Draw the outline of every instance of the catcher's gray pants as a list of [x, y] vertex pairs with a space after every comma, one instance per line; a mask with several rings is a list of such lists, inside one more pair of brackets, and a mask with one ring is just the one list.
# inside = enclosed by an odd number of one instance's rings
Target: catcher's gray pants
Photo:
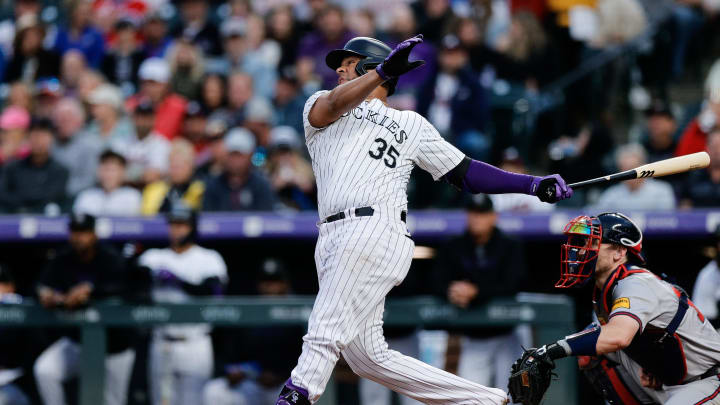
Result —
[[507, 393], [500, 389], [484, 387], [389, 349], [383, 335], [383, 315], [386, 295], [395, 286], [401, 283], [409, 269], [415, 244], [407, 235], [406, 224], [400, 221], [400, 213], [379, 210], [371, 217], [353, 217], [319, 225], [319, 238], [316, 246], [315, 257], [320, 288], [309, 320], [308, 332], [305, 336], [301, 357], [291, 375], [293, 383], [308, 390], [311, 403], [316, 402], [321, 396], [341, 353], [356, 374], [379, 383], [397, 392], [427, 404], [500, 405], [505, 404]]
[[[46, 349], [37, 359], [34, 366], [34, 372], [40, 396], [45, 405], [66, 405], [63, 386], [64, 382], [78, 375], [81, 346], [67, 338], [61, 338]], [[105, 365], [104, 400], [102, 405], [125, 405], [127, 398], [127, 392], [135, 356], [134, 350], [128, 349], [122, 352], [106, 356]]]
[[22, 390], [14, 384], [10, 383], [2, 386], [0, 386], [0, 405], [28, 405], [30, 404], [29, 400]]

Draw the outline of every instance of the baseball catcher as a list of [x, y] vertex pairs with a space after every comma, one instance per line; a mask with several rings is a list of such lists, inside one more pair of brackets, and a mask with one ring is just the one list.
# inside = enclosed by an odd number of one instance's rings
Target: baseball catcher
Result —
[[610, 403], [627, 405], [656, 403], [672, 405], [713, 404], [720, 405], [720, 335], [693, 304], [683, 290], [640, 266], [646, 264], [642, 249], [642, 231], [626, 216], [619, 213], [605, 213], [597, 216], [579, 216], [566, 225], [564, 232], [568, 239], [561, 249], [561, 276], [556, 288], [580, 287], [592, 282], [594, 310], [598, 322], [582, 331], [536, 349], [527, 350], [513, 366], [509, 387], [513, 401], [528, 405], [540, 404], [550, 382], [555, 360], [570, 356], [591, 356], [583, 360], [586, 373], [600, 385], [599, 389]]

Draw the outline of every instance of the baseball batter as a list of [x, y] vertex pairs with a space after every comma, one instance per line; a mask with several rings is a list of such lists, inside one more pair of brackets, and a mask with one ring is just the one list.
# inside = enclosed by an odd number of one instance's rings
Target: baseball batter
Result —
[[402, 282], [409, 269], [414, 247], [405, 223], [407, 204], [406, 188], [412, 169], [417, 166], [463, 190], [490, 193], [518, 192], [536, 195], [548, 203], [570, 197], [573, 192], [558, 175], [539, 177], [511, 173], [468, 158], [441, 137], [425, 118], [412, 111], [400, 111], [387, 106], [386, 97], [393, 92], [398, 76], [422, 65], [422, 61], [408, 61], [409, 52], [423, 39], [421, 35], [401, 43], [393, 50], [376, 39], [361, 37], [352, 39], [343, 48], [329, 53], [325, 61], [338, 74], [338, 86], [331, 91], [318, 91], [307, 100], [303, 114], [306, 141], [317, 181], [319, 201], [319, 237], [315, 252], [319, 289], [298, 363], [280, 394], [277, 405], [309, 405], [319, 400], [341, 353], [357, 374], [426, 404], [506, 404], [507, 393], [500, 389], [484, 387], [388, 349], [382, 331], [385, 297], [392, 288]]
[[[628, 217], [618, 213], [605, 213], [594, 217], [581, 216], [571, 221], [564, 229], [569, 241], [562, 246], [562, 272], [557, 287], [582, 286], [592, 281], [594, 285], [593, 298], [596, 316], [600, 324], [533, 351], [534, 363], [551, 365], [553, 360], [568, 356], [608, 356], [616, 365], [608, 369], [608, 378], [597, 380], [610, 403], [621, 404], [659, 403], [673, 405], [720, 404], [720, 336], [709, 322], [688, 298], [683, 290], [640, 267], [645, 261], [642, 252], [642, 232]], [[630, 383], [617, 384], [616, 372], [631, 378]], [[515, 391], [511, 383], [511, 392], [514, 399], [525, 394], [522, 389]], [[645, 387], [640, 392], [632, 387]]]

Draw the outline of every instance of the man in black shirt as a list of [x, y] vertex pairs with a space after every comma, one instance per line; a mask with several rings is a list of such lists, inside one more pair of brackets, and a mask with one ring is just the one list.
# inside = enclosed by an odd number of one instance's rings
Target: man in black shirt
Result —
[[[95, 231], [95, 218], [85, 214], [73, 214], [70, 223], [69, 247], [61, 251], [49, 263], [38, 284], [37, 292], [40, 303], [45, 307], [72, 310], [84, 307], [93, 301], [116, 297], [129, 297], [131, 289], [128, 270], [124, 259], [114, 249], [99, 243]], [[79, 344], [79, 332], [75, 329], [57, 331], [59, 339], [47, 348], [36, 361], [34, 371], [40, 395], [45, 405], [65, 405], [63, 383], [78, 374], [81, 348]], [[133, 333], [127, 331], [110, 329], [108, 334], [104, 401], [104, 405], [122, 405], [126, 404], [127, 390], [135, 357]]]
[[68, 179], [68, 171], [51, 157], [51, 149], [56, 129], [50, 120], [42, 119], [34, 121], [29, 128], [29, 135], [30, 155], [23, 159], [15, 161], [7, 165], [0, 176], [0, 211], [8, 213], [29, 212], [52, 214], [58, 214], [65, 201], [65, 192]]
[[[32, 355], [32, 347], [27, 330], [9, 327], [0, 329], [0, 371], [0, 405], [29, 405], [29, 400], [18, 383], [20, 379], [25, 373], [25, 368]], [[22, 301], [21, 297], [15, 293], [15, 283], [7, 267], [3, 265], [0, 269], [0, 305], [17, 304]]]
[[[494, 211], [491, 199], [479, 193], [473, 197], [468, 206], [467, 218], [468, 228], [463, 235], [453, 240], [438, 254], [433, 283], [436, 294], [446, 298], [450, 303], [464, 309], [481, 304], [492, 298], [513, 295], [520, 290], [522, 281], [526, 279], [524, 252], [521, 242], [507, 235], [496, 227], [497, 215]], [[512, 362], [521, 352], [521, 345], [512, 327], [470, 327], [450, 331], [462, 335], [461, 342], [462, 346], [458, 367], [458, 375], [462, 377], [486, 386], [506, 387]]]
[[717, 127], [708, 134], [706, 146], [707, 151], [710, 156], [710, 166], [703, 170], [699, 170], [689, 173], [687, 179], [679, 186], [679, 205], [681, 208], [702, 207], [715, 207], [720, 206], [720, 127]]

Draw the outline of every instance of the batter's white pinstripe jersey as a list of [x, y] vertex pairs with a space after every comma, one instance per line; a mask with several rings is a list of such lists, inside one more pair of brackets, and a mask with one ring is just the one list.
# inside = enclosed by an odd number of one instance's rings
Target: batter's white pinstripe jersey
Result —
[[407, 186], [411, 172], [416, 165], [427, 171], [437, 180], [460, 163], [464, 157], [463, 153], [443, 139], [437, 131], [425, 118], [413, 111], [401, 111], [388, 107], [378, 99], [363, 102], [326, 127], [317, 129], [310, 124], [308, 118], [311, 109], [318, 97], [329, 91], [325, 90], [314, 93], [306, 102], [303, 113], [303, 120], [306, 140], [318, 186], [319, 216], [323, 218], [349, 208], [380, 205], [398, 208], [407, 208]]

